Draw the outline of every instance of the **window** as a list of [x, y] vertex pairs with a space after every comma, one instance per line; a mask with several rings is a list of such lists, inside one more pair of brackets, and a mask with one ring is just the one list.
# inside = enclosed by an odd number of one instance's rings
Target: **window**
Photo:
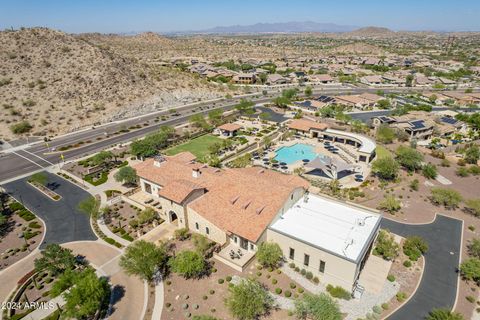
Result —
[[206, 229], [206, 234], [209, 234], [209, 228], [207, 226], [206, 228], [205, 231]]
[[305, 254], [304, 257], [304, 265], [307, 266], [309, 265], [309, 255]]
[[197, 221], [195, 224], [196, 231], [197, 230], [199, 230], [199, 225]]
[[235, 235], [234, 237], [234, 242], [237, 243], [238, 241], [238, 239]]
[[254, 245], [252, 244], [250, 244], [250, 250], [254, 250]]
[[289, 248], [289, 258], [293, 260], [294, 260], [295, 250], [293, 248]]
[[325, 261], [320, 260], [320, 262], [319, 271], [322, 273], [326, 272], [325, 271], [325, 263], [326, 265]]
[[146, 183], [144, 183], [145, 191], [147, 193], [152, 194], [152, 188], [150, 184]]
[[293, 200], [293, 194], [291, 194], [291, 200]]

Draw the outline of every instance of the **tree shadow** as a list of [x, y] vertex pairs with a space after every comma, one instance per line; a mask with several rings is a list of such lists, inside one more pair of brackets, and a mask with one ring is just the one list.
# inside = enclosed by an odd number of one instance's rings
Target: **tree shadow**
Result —
[[4, 238], [7, 235], [15, 229], [15, 224], [17, 223], [13, 220], [8, 220], [7, 222], [0, 226], [0, 239]]
[[53, 191], [59, 188], [60, 187], [60, 183], [56, 182], [50, 182], [46, 184], [46, 187], [51, 190]]
[[121, 285], [116, 285], [112, 288], [111, 293], [111, 297], [110, 301], [111, 309], [110, 315], [114, 313], [116, 309], [115, 306], [118, 302], [122, 300], [122, 299], [125, 295], [125, 287]]

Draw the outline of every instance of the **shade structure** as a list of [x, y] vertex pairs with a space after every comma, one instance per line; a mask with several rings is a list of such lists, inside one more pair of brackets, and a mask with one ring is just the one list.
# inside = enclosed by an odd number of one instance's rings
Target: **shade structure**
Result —
[[326, 175], [332, 179], [338, 179], [338, 173], [345, 171], [355, 171], [356, 166], [327, 156], [319, 156], [314, 159], [308, 163], [305, 163], [305, 167], [311, 171], [318, 169], [322, 170]]

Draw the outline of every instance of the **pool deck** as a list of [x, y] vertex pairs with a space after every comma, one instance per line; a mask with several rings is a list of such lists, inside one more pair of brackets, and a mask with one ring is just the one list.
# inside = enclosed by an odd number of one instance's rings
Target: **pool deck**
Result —
[[[260, 160], [254, 160], [254, 165], [264, 166], [262, 159], [265, 158], [274, 158], [276, 155], [276, 150], [285, 147], [291, 146], [299, 143], [302, 144], [307, 144], [314, 147], [314, 152], [321, 155], [325, 155], [342, 161], [346, 161], [339, 155], [341, 154], [344, 158], [348, 158], [356, 165], [361, 166], [361, 171], [364, 177], [367, 178], [371, 171], [371, 167], [364, 163], [359, 162], [355, 162], [353, 158], [344, 151], [339, 148], [339, 154], [334, 154], [323, 147], [323, 143], [314, 138], [302, 137], [295, 137], [288, 140], [278, 142], [274, 146], [269, 149], [265, 155], [260, 155]], [[354, 173], [345, 177], [340, 178], [339, 181], [343, 187], [358, 187], [361, 183], [354, 180]], [[277, 169], [281, 172], [293, 174], [294, 170], [297, 168], [303, 167], [303, 162], [300, 160], [288, 165], [288, 170]], [[356, 149], [349, 145], [339, 144], [331, 142], [331, 145], [340, 145], [348, 150], [354, 151]], [[329, 178], [318, 176], [306, 175], [306, 176], [322, 180], [329, 183]], [[271, 166], [267, 167], [271, 169]]]

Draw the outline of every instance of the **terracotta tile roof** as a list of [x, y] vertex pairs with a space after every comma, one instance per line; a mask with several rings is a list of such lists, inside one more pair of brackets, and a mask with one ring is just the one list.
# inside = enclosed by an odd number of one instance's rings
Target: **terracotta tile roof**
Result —
[[373, 102], [376, 102], [382, 99], [383, 99], [383, 97], [379, 95], [371, 93], [366, 92], [361, 94], [360, 93], [359, 97], [364, 99], [369, 100]]
[[240, 125], [233, 123], [227, 123], [218, 127], [218, 129], [226, 131], [231, 132], [238, 130], [242, 128]]
[[[295, 189], [300, 188], [307, 189], [309, 185], [307, 181], [295, 175], [287, 175], [274, 171], [256, 167], [235, 169], [219, 169], [180, 160], [189, 157], [179, 154], [174, 157], [166, 157], [166, 161], [162, 162], [159, 167], [153, 165], [153, 159], [149, 159], [134, 166], [139, 176], [163, 187], [158, 194], [176, 202], [182, 202], [194, 189], [205, 188], [207, 193], [186, 205], [224, 231], [234, 233], [255, 243]], [[199, 174], [197, 178], [192, 175], [192, 169], [199, 169]]]
[[308, 131], [312, 129], [324, 130], [328, 128], [328, 125], [324, 123], [319, 123], [314, 121], [303, 119], [294, 119], [288, 124], [288, 128], [303, 131]]
[[179, 204], [181, 204], [194, 190], [205, 189], [200, 185], [187, 180], [179, 179], [181, 180], [176, 180], [169, 183], [162, 188], [158, 193], [162, 197], [169, 199]]
[[340, 96], [336, 96], [335, 99], [336, 100], [341, 103], [344, 102], [355, 104], [361, 104], [361, 105], [365, 104], [370, 104], [371, 102], [371, 101], [357, 95], [344, 95]]
[[191, 202], [188, 206], [221, 229], [238, 235], [253, 242], [257, 241], [287, 200], [291, 193], [298, 188], [308, 188], [308, 182], [300, 177], [292, 175], [287, 175], [277, 172], [256, 167], [237, 169], [226, 169], [225, 177], [219, 180], [214, 190], [210, 190], [203, 196]]

